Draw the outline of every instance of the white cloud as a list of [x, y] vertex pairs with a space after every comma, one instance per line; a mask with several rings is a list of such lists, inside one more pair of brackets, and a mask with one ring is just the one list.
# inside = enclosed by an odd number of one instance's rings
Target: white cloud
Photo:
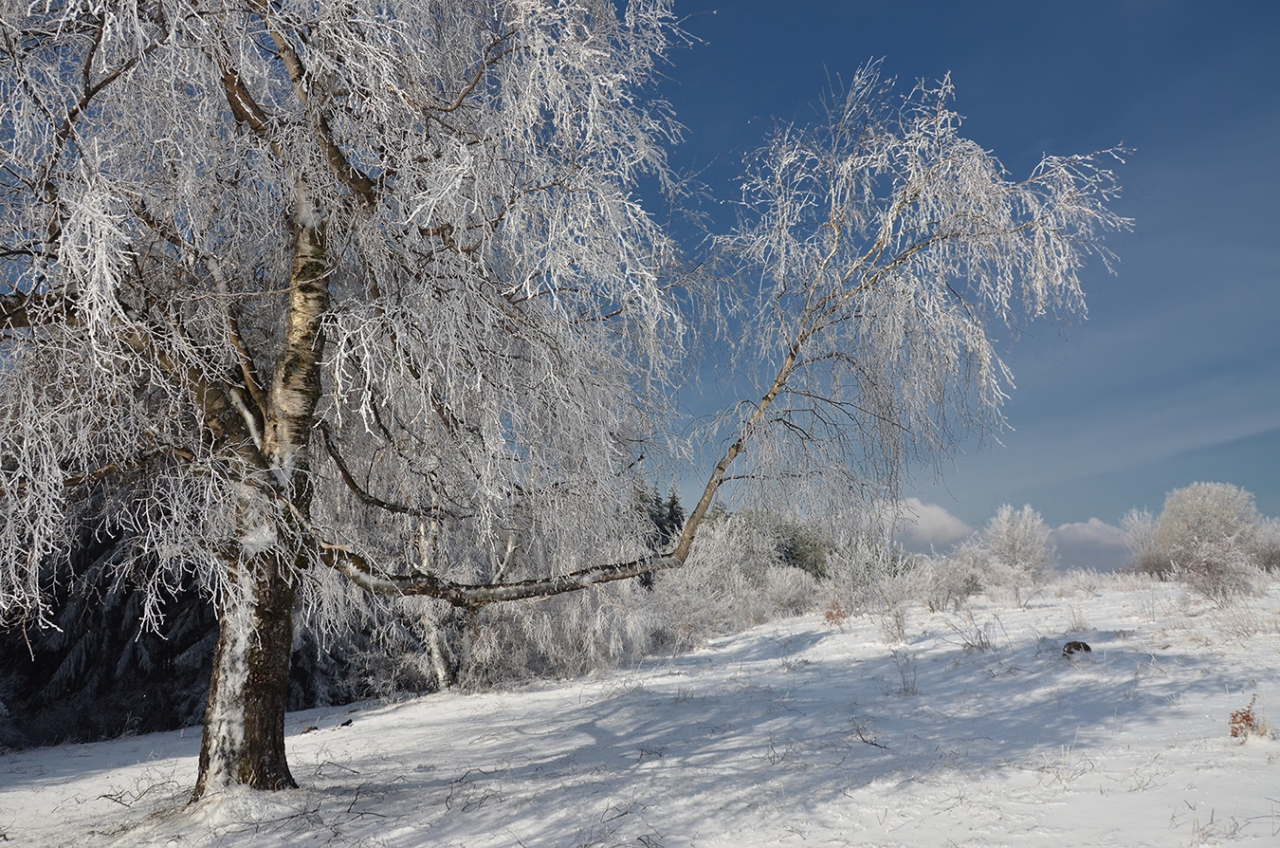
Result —
[[1124, 546], [1124, 532], [1119, 528], [1108, 524], [1093, 516], [1086, 522], [1069, 523], [1059, 526], [1054, 532], [1055, 540], [1060, 544], [1090, 544]]
[[932, 548], [943, 548], [970, 535], [974, 530], [940, 505], [924, 503], [916, 497], [906, 498], [902, 505], [903, 513], [894, 537], [906, 548], [913, 551], [926, 551]]
[[1063, 524], [1053, 531], [1053, 540], [1057, 547], [1060, 566], [1109, 570], [1116, 568], [1124, 562], [1126, 553], [1123, 530], [1094, 517], [1085, 522]]

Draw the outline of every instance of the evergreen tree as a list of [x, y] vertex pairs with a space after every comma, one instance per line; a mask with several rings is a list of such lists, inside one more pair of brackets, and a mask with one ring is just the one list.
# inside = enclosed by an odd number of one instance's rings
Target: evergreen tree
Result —
[[679, 537], [684, 528], [686, 513], [680, 501], [678, 493], [673, 483], [663, 510], [663, 522], [659, 529], [662, 536], [662, 546], [666, 547]]
[[[673, 544], [680, 536], [684, 528], [686, 515], [674, 483], [666, 500], [661, 497], [656, 486], [651, 490], [643, 493], [644, 507], [650, 526], [647, 538], [650, 550], [656, 553], [660, 553]], [[652, 590], [654, 585], [654, 572], [649, 571], [638, 574], [637, 579], [644, 588]]]

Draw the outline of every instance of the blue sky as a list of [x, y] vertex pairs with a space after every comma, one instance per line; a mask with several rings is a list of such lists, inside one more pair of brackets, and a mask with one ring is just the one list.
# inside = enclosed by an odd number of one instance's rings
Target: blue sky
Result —
[[676, 0], [685, 30], [703, 42], [674, 52], [659, 93], [673, 104], [688, 133], [672, 157], [680, 168], [700, 168], [720, 196], [729, 197], [742, 154], [756, 147], [775, 120], [806, 120], [824, 87], [874, 57], [903, 86], [951, 72], [966, 134], [996, 153], [1014, 177], [1026, 174], [1042, 155], [1086, 152], [1123, 143], [1136, 151], [1118, 171], [1125, 190], [1116, 210], [1135, 219], [1135, 231], [1107, 237], [1120, 260], [1116, 277], [1095, 262], [1084, 275], [1090, 317], [1072, 327], [1038, 323], [1004, 349], [1018, 386], [1005, 410], [1013, 429], [1001, 435], [1004, 447], [966, 448], [939, 483], [926, 471], [908, 493], [977, 527], [1003, 502], [1030, 503], [1054, 526], [1097, 518], [1114, 525], [1130, 507], [1160, 508], [1167, 490], [1199, 480], [1227, 481], [1253, 491], [1263, 514], [1280, 516], [1280, 213], [1280, 2], [1165, 2], [1161, 0], [943, 2], [800, 0]]

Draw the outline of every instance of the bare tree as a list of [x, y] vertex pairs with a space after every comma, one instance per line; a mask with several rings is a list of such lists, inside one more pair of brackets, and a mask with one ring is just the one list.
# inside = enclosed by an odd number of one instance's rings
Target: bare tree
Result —
[[998, 424], [1005, 375], [985, 324], [1081, 304], [1077, 270], [1103, 227], [1123, 224], [1104, 208], [1112, 178], [1089, 158], [1047, 159], [1026, 182], [1010, 182], [990, 154], [959, 136], [948, 82], [892, 105], [872, 66], [862, 71], [819, 129], [782, 128], [759, 155], [745, 184], [744, 224], [717, 246], [747, 292], [739, 320], [752, 341], [760, 394], [727, 420], [722, 453], [680, 535], [666, 552], [647, 553], [631, 472], [654, 429], [664, 375], [686, 319], [660, 276], [670, 246], [630, 192], [639, 173], [665, 174], [662, 146], [675, 133], [664, 105], [642, 95], [671, 30], [667, 0], [634, 0], [620, 17], [609, 0], [429, 2], [158, 2], [45, 4], [4, 0], [0, 17], [0, 240], [4, 369], [0, 369], [0, 617], [42, 615], [41, 564], [66, 554], [72, 529], [87, 518], [130, 540], [121, 571], [157, 597], [192, 573], [218, 601], [220, 628], [195, 795], [224, 784], [291, 787], [282, 731], [293, 611], [300, 598], [342, 614], [352, 582], [370, 592], [441, 599], [465, 612], [499, 601], [550, 595], [682, 564], [719, 489], [735, 478], [792, 482], [819, 473], [854, 493], [891, 493], [911, 453], [946, 449], [955, 424]]
[[1053, 566], [1056, 552], [1051, 540], [1051, 531], [1039, 514], [1028, 505], [1017, 511], [1010, 504], [1003, 504], [983, 530], [983, 542], [989, 554], [1004, 567], [1014, 571], [1021, 579], [1036, 582], [1040, 581]]

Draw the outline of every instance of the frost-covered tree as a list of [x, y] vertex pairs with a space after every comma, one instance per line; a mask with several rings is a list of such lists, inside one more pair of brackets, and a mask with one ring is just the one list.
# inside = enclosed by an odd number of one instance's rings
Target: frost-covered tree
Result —
[[412, 577], [418, 591], [465, 606], [491, 599], [507, 542], [518, 530], [530, 579], [623, 551], [639, 531], [624, 478], [648, 426], [644, 399], [679, 326], [658, 279], [666, 240], [631, 195], [638, 174], [660, 171], [672, 126], [662, 104], [639, 97], [669, 32], [667, 0], [636, 0], [620, 15], [609, 0], [430, 2], [74, 2], [38, 4], [6, 0], [0, 8], [0, 241], [4, 369], [0, 373], [0, 612], [7, 621], [46, 613], [42, 565], [67, 555], [75, 529], [89, 521], [133, 546], [114, 565], [142, 584], [150, 605], [193, 573], [216, 601], [221, 621], [196, 794], [214, 785], [291, 786], [282, 733], [294, 606], [302, 601], [340, 607], [339, 584]]
[[192, 578], [214, 598], [220, 621], [195, 794], [228, 784], [291, 787], [283, 730], [295, 608], [337, 627], [360, 614], [363, 592], [451, 605], [464, 618], [493, 603], [561, 593], [683, 564], [720, 488], [729, 481], [833, 480], [846, 495], [890, 493], [911, 454], [946, 449], [957, 425], [998, 425], [1005, 373], [985, 325], [1081, 304], [1077, 270], [1101, 228], [1123, 223], [1104, 209], [1112, 178], [1089, 158], [1047, 158], [1026, 181], [1010, 181], [992, 155], [959, 135], [948, 82], [893, 103], [871, 67], [861, 72], [818, 129], [782, 127], [754, 161], [745, 185], [743, 226], [717, 244], [736, 279], [760, 393], [724, 421], [723, 451], [680, 534], [665, 551], [649, 552], [633, 494], [640, 447], [666, 416], [653, 411], [685, 318], [661, 276], [669, 245], [632, 193], [639, 174], [664, 172], [662, 145], [674, 133], [664, 106], [643, 94], [671, 31], [667, 0], [633, 0], [621, 13], [610, 0], [405, 0], [368, 5], [335, 0], [133, 0], [121, 3], [0, 1], [0, 345], [0, 617], [9, 622], [45, 614], [47, 563], [65, 557], [77, 528], [88, 523], [128, 542], [112, 566], [142, 589], [144, 617], [159, 615], [158, 598]]
[[1171, 564], [1167, 554], [1162, 551], [1156, 542], [1156, 517], [1148, 510], [1131, 509], [1123, 518], [1121, 524], [1124, 535], [1124, 542], [1130, 555], [1123, 569], [1133, 572], [1164, 576], [1171, 570]]
[[1116, 188], [1112, 174], [1101, 165], [1120, 150], [1086, 156], [1046, 157], [1025, 180], [1011, 181], [995, 156], [961, 135], [949, 78], [896, 99], [874, 63], [861, 69], [844, 91], [834, 96], [815, 125], [781, 125], [747, 165], [739, 227], [717, 243], [742, 285], [740, 365], [758, 381], [756, 402], [735, 406], [734, 439], [716, 471], [719, 475], [753, 443], [736, 478], [773, 482], [794, 507], [815, 480], [834, 484], [817, 495], [830, 503], [832, 489], [868, 504], [897, 502], [899, 476], [911, 458], [936, 457], [954, 445], [957, 434], [1002, 426], [1000, 411], [1009, 377], [988, 324], [1015, 332], [1019, 321], [1080, 309], [1084, 302], [1077, 275], [1086, 256], [1099, 249], [1099, 230], [1128, 225], [1104, 207]]
[[1276, 548], [1270, 525], [1259, 516], [1252, 493], [1230, 484], [1198, 482], [1168, 493], [1160, 516], [1153, 523], [1147, 513], [1150, 553], [1130, 562], [1130, 567], [1162, 576], [1176, 575], [1202, 593], [1219, 600], [1250, 590], [1258, 571], [1274, 560]]
[[1056, 555], [1051, 540], [1051, 531], [1038, 513], [1029, 504], [1016, 511], [1011, 505], [1005, 504], [999, 508], [982, 532], [982, 542], [989, 556], [1005, 568], [1009, 569], [1030, 580], [1039, 580], [1052, 566]]
[[1185, 556], [1198, 544], [1210, 542], [1231, 541], [1247, 547], [1261, 520], [1252, 494], [1231, 484], [1221, 483], [1197, 482], [1185, 487], [1173, 490], [1166, 496], [1163, 509], [1155, 525], [1153, 542], [1165, 555], [1176, 559]]
[[1029, 504], [1018, 510], [1005, 503], [981, 530], [946, 552], [918, 558], [905, 573], [908, 591], [920, 594], [931, 611], [940, 611], [951, 605], [959, 607], [968, 596], [981, 592], [1005, 594], [1021, 607], [1027, 600], [1026, 590], [1039, 584], [1055, 562], [1056, 552], [1051, 540], [1051, 531], [1042, 518]]
[[986, 571], [983, 577], [984, 586], [988, 589], [999, 587], [1011, 592], [1016, 602], [1021, 606], [1025, 605], [1026, 597], [1023, 593], [1028, 587], [1039, 584], [1056, 559], [1056, 552], [1051, 540], [1051, 532], [1038, 513], [1029, 504], [1018, 510], [1007, 504], [1001, 506], [982, 531], [980, 545], [986, 559]]

